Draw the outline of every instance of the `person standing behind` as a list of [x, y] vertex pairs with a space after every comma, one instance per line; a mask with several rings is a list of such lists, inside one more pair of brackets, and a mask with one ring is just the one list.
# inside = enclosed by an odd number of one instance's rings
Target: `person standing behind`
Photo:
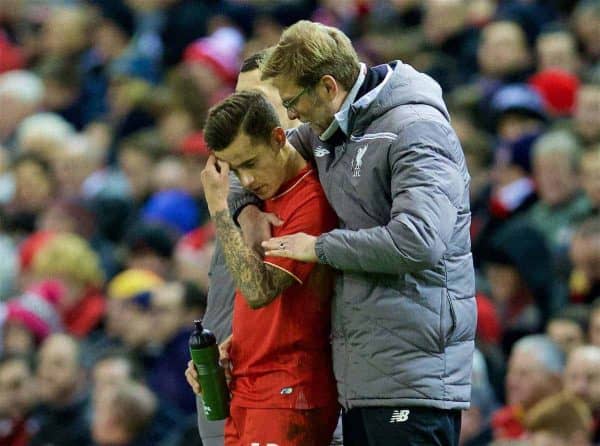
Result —
[[279, 216], [284, 223], [273, 229], [275, 236], [302, 231], [316, 235], [334, 228], [338, 221], [326, 200], [313, 169], [288, 141], [273, 108], [259, 92], [240, 92], [231, 96], [210, 110], [204, 133], [208, 145], [214, 152], [201, 175], [208, 206], [227, 265], [237, 287], [232, 323], [233, 333], [223, 349], [233, 365], [231, 386], [232, 400], [225, 431], [225, 445], [274, 444], [281, 446], [325, 445], [330, 443], [339, 414], [332, 368], [329, 343], [331, 287], [327, 287], [328, 269], [314, 264], [258, 255], [245, 243], [230, 214], [227, 202], [229, 191], [229, 170], [235, 172], [242, 186], [264, 201], [264, 209]]
[[330, 265], [343, 273], [337, 285], [333, 309], [333, 360], [340, 402], [344, 408], [344, 445], [377, 446], [396, 444], [458, 445], [461, 410], [469, 408], [471, 371], [476, 319], [474, 272], [470, 244], [469, 176], [459, 140], [451, 127], [439, 84], [400, 61], [369, 68], [360, 63], [348, 37], [337, 29], [302, 20], [286, 30], [261, 67], [263, 81], [271, 78], [290, 117], [305, 122], [290, 139], [299, 152], [312, 152], [326, 196], [339, 217], [341, 228], [319, 235], [298, 234], [274, 238], [263, 244], [268, 258], [285, 257]]

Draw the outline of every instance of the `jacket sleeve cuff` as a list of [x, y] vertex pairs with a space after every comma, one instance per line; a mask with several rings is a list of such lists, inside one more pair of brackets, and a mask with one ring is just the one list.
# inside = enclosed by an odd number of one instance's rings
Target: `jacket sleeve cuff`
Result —
[[315, 252], [318, 258], [319, 263], [330, 265], [331, 265], [326, 255], [325, 250], [324, 243], [325, 245], [325, 234], [322, 235], [317, 237], [317, 240], [315, 244]]
[[233, 199], [230, 199], [228, 205], [229, 203], [230, 212], [235, 223], [235, 224], [239, 226], [238, 219], [239, 215], [244, 208], [249, 205], [255, 205], [260, 208], [262, 202], [259, 198], [252, 194], [248, 193], [245, 193]]

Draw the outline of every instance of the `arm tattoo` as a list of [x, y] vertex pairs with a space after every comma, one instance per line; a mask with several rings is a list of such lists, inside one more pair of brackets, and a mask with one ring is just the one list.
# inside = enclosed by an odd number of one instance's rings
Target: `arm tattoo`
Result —
[[216, 227], [217, 237], [221, 243], [228, 268], [232, 275], [236, 286], [246, 299], [250, 307], [257, 308], [267, 305], [286, 289], [297, 282], [291, 275], [279, 269], [266, 264], [252, 249], [245, 244], [241, 233], [235, 225], [228, 210], [224, 210], [215, 214], [213, 218]]

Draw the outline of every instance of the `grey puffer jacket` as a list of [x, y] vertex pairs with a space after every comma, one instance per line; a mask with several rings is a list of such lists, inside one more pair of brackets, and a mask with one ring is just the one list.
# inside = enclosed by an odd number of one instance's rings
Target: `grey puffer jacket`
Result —
[[470, 242], [469, 176], [460, 144], [451, 126], [439, 84], [400, 61], [389, 64], [387, 76], [378, 86], [358, 99], [351, 107], [349, 137], [336, 147], [321, 141], [304, 125], [290, 135], [291, 143], [306, 155], [312, 151], [326, 195], [340, 219], [340, 228], [318, 238], [316, 249], [321, 261], [344, 272], [336, 283], [332, 329], [334, 365], [340, 401], [345, 408], [373, 406], [418, 406], [445, 409], [464, 409], [469, 407], [471, 370], [476, 322], [475, 284]]

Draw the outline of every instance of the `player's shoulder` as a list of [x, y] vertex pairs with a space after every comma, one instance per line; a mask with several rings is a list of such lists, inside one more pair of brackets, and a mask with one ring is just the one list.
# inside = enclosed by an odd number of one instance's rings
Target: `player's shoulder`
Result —
[[295, 194], [294, 201], [308, 202], [309, 201], [326, 201], [325, 193], [320, 183], [317, 171], [315, 168], [311, 168], [302, 179], [298, 189]]
[[319, 181], [317, 172], [314, 168], [310, 168], [303, 171], [287, 189], [273, 198], [273, 200], [287, 202], [292, 201], [294, 202], [303, 201], [308, 198], [312, 198], [323, 194], [323, 191]]

